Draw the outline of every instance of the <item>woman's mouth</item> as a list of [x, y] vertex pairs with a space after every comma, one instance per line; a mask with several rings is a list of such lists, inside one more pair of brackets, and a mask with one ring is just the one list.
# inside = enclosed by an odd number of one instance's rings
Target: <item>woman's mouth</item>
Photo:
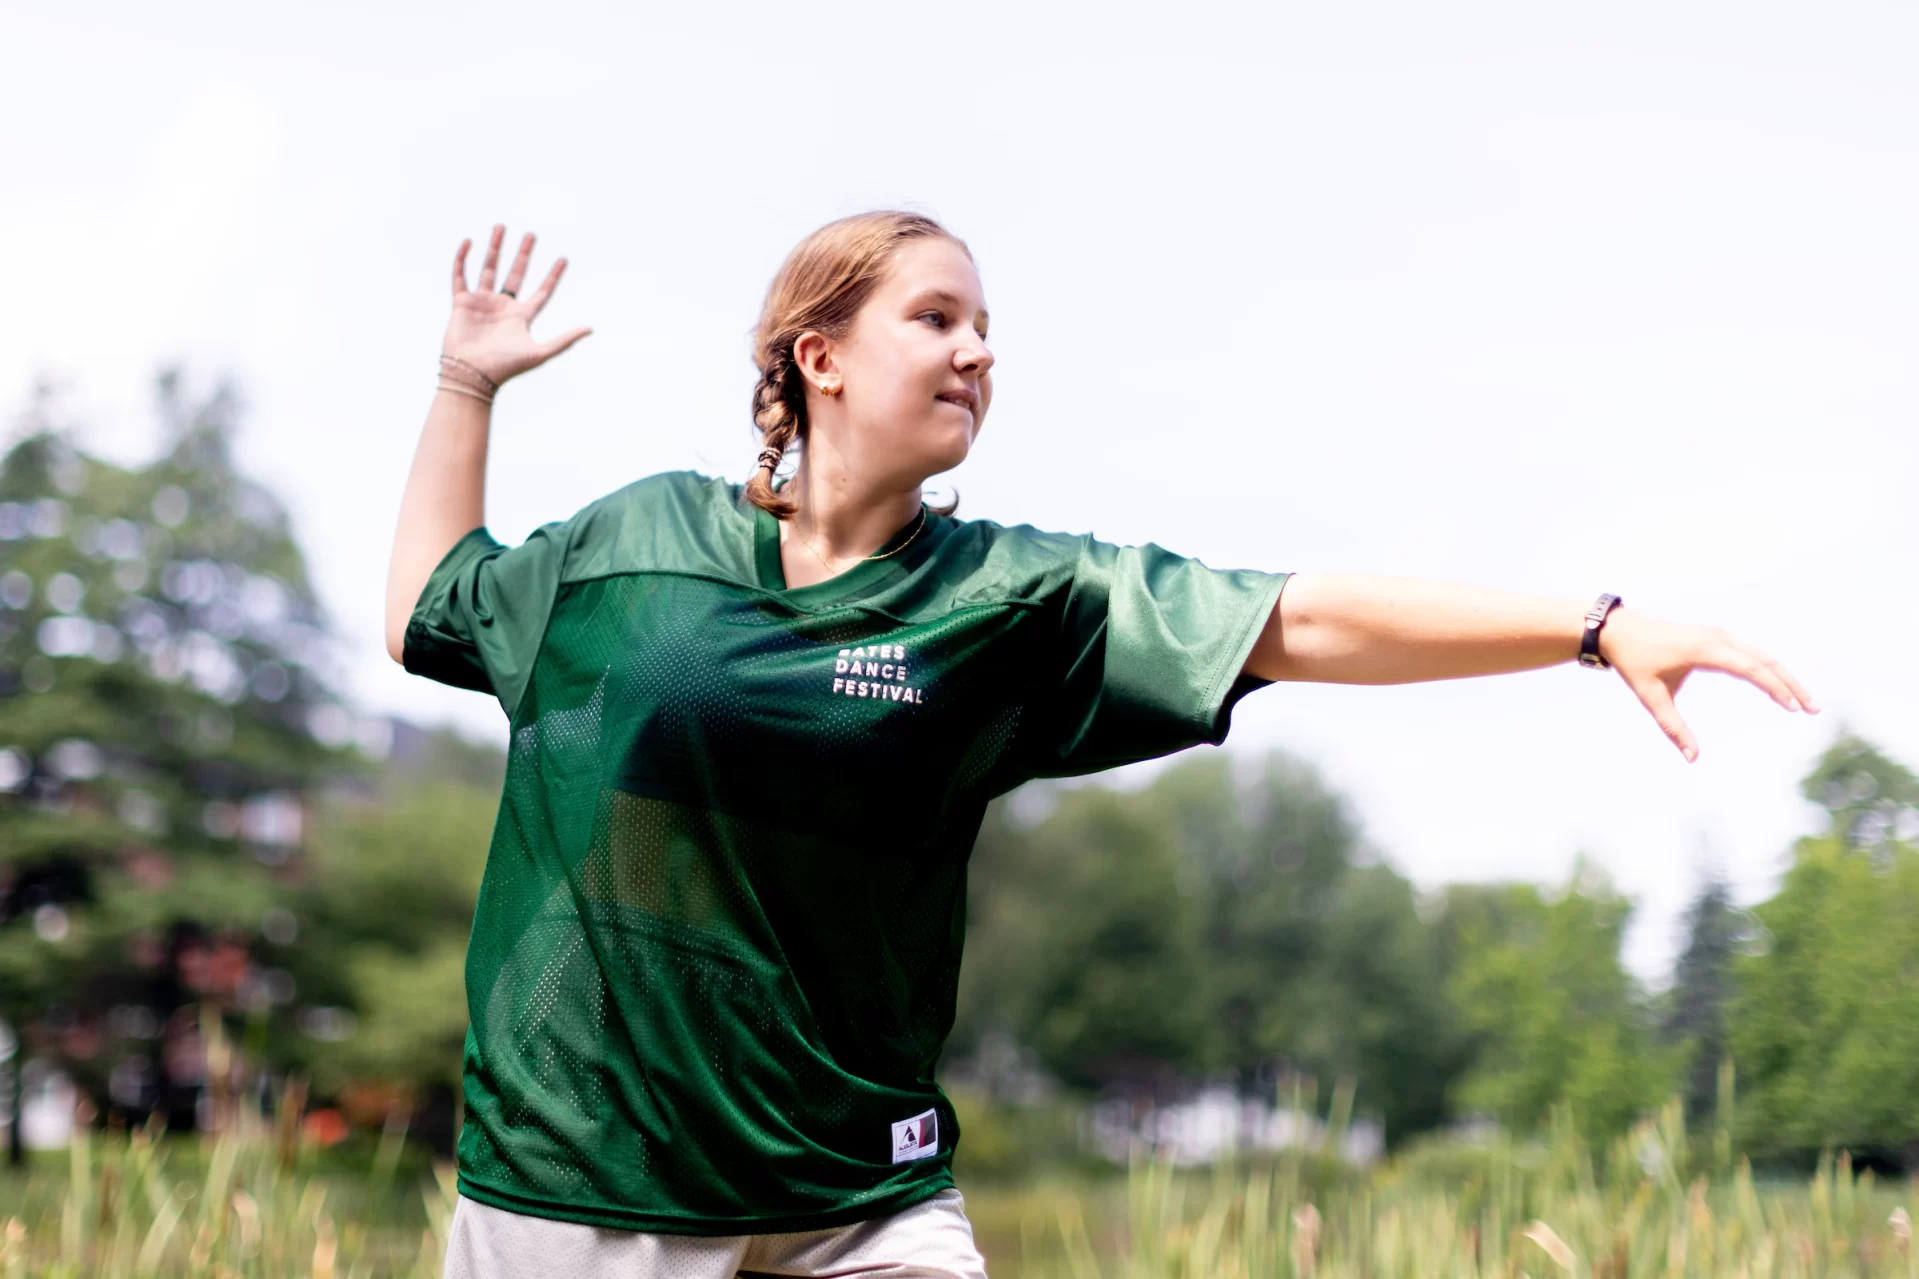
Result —
[[978, 396], [969, 389], [960, 389], [941, 393], [936, 398], [942, 401], [958, 405], [966, 409], [976, 416], [978, 407]]

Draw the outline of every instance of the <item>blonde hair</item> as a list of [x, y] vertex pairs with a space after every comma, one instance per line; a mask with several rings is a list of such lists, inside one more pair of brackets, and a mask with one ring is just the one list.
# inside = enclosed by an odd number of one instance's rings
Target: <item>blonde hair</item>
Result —
[[[839, 219], [812, 232], [791, 251], [770, 285], [754, 335], [753, 358], [760, 375], [753, 394], [753, 420], [763, 439], [760, 463], [745, 488], [745, 498], [778, 518], [789, 519], [797, 510], [796, 502], [774, 491], [771, 481], [780, 456], [805, 438], [808, 430], [804, 381], [794, 366], [794, 344], [802, 334], [814, 330], [836, 340], [845, 336], [858, 312], [884, 277], [897, 248], [909, 241], [937, 236], [951, 241], [971, 256], [964, 243], [929, 216], [883, 209]], [[951, 514], [957, 503], [938, 512]]]

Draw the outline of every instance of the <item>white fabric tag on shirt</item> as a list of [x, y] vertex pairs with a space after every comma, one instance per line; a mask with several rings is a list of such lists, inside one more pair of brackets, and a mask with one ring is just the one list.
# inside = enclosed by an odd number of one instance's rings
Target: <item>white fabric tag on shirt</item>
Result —
[[935, 1156], [939, 1151], [936, 1111], [930, 1109], [920, 1115], [892, 1124], [892, 1162], [896, 1164]]

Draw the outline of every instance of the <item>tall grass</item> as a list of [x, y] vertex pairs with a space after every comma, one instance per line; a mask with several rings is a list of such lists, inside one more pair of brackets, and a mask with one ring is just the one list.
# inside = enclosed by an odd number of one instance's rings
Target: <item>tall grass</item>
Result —
[[[316, 1151], [301, 1138], [302, 1090], [297, 1081], [277, 1098], [271, 1118], [216, 1090], [217, 1131], [195, 1136], [163, 1136], [158, 1123], [120, 1133], [96, 1134], [78, 1122], [61, 1166], [38, 1163], [24, 1180], [8, 1187], [14, 1199], [0, 1228], [0, 1279], [144, 1279], [149, 1276], [201, 1279], [435, 1279], [439, 1274], [455, 1198], [452, 1165], [437, 1166], [432, 1185], [398, 1177], [406, 1127], [396, 1119], [382, 1131], [368, 1166], [341, 1177], [338, 1166], [324, 1173]], [[227, 1046], [214, 1021], [208, 1026], [210, 1077], [222, 1079]], [[416, 1232], [389, 1226], [395, 1216], [418, 1223], [422, 1198], [426, 1225]]]
[[[1810, 1183], [1761, 1187], [1717, 1132], [1696, 1155], [1676, 1103], [1596, 1159], [1563, 1119], [1543, 1146], [1498, 1143], [1480, 1153], [1475, 1171], [1447, 1176], [1392, 1167], [1370, 1178], [1343, 1177], [1313, 1156], [1282, 1157], [1258, 1167], [1218, 1167], [1207, 1173], [1183, 1173], [1143, 1155], [1133, 1162], [1123, 1199], [1093, 1191], [1030, 1192], [1020, 1197], [1020, 1279], [1467, 1279], [1557, 1276], [1779, 1279], [1898, 1276], [1919, 1279], [1919, 1255], [1911, 1249], [1912, 1187], [1881, 1188], [1869, 1170], [1856, 1176], [1847, 1155], [1822, 1159]], [[979, 1210], [1003, 1215], [1011, 1205], [987, 1195]], [[1708, 1173], [1723, 1157], [1731, 1172], [1715, 1180]]]
[[365, 1191], [337, 1204], [339, 1179], [314, 1172], [311, 1159], [288, 1158], [270, 1127], [239, 1124], [204, 1138], [162, 1138], [155, 1127], [105, 1138], [78, 1127], [68, 1150], [64, 1181], [34, 1175], [21, 1190], [18, 1210], [0, 1225], [0, 1274], [4, 1279], [175, 1276], [214, 1279], [371, 1279], [375, 1276], [438, 1277], [454, 1200], [451, 1165], [443, 1167], [424, 1195], [427, 1226], [409, 1241], [379, 1224], [393, 1213], [385, 1197], [404, 1193], [392, 1179], [400, 1137], [384, 1133], [370, 1172], [361, 1176]]
[[[1744, 1160], [1734, 1161], [1726, 1125], [1692, 1142], [1676, 1102], [1597, 1157], [1563, 1115], [1542, 1142], [1429, 1148], [1368, 1175], [1343, 1166], [1322, 1149], [1192, 1172], [1140, 1153], [1124, 1178], [1077, 1185], [967, 1188], [967, 1205], [999, 1279], [1517, 1279], [1648, 1276], [1741, 1279], [1919, 1279], [1919, 1254], [1911, 1248], [1912, 1186], [1883, 1187], [1842, 1154], [1822, 1159], [1809, 1182], [1760, 1185]], [[298, 1135], [299, 1098], [292, 1094], [269, 1117], [231, 1106], [212, 1135], [163, 1137], [154, 1127], [101, 1135], [80, 1126], [62, 1159], [40, 1163], [0, 1219], [0, 1279], [163, 1276], [247, 1279], [429, 1279], [439, 1274], [455, 1199], [452, 1167], [440, 1164], [429, 1181], [404, 1170], [404, 1126], [391, 1123], [356, 1168], [325, 1173]]]

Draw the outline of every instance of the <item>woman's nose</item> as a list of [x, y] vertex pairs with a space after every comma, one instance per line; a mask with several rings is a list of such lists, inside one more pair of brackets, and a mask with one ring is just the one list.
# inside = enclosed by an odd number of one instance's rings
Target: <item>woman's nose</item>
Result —
[[956, 368], [963, 370], [972, 370], [982, 374], [990, 370], [995, 361], [994, 353], [981, 341], [976, 341], [960, 349], [956, 354], [955, 360]]

